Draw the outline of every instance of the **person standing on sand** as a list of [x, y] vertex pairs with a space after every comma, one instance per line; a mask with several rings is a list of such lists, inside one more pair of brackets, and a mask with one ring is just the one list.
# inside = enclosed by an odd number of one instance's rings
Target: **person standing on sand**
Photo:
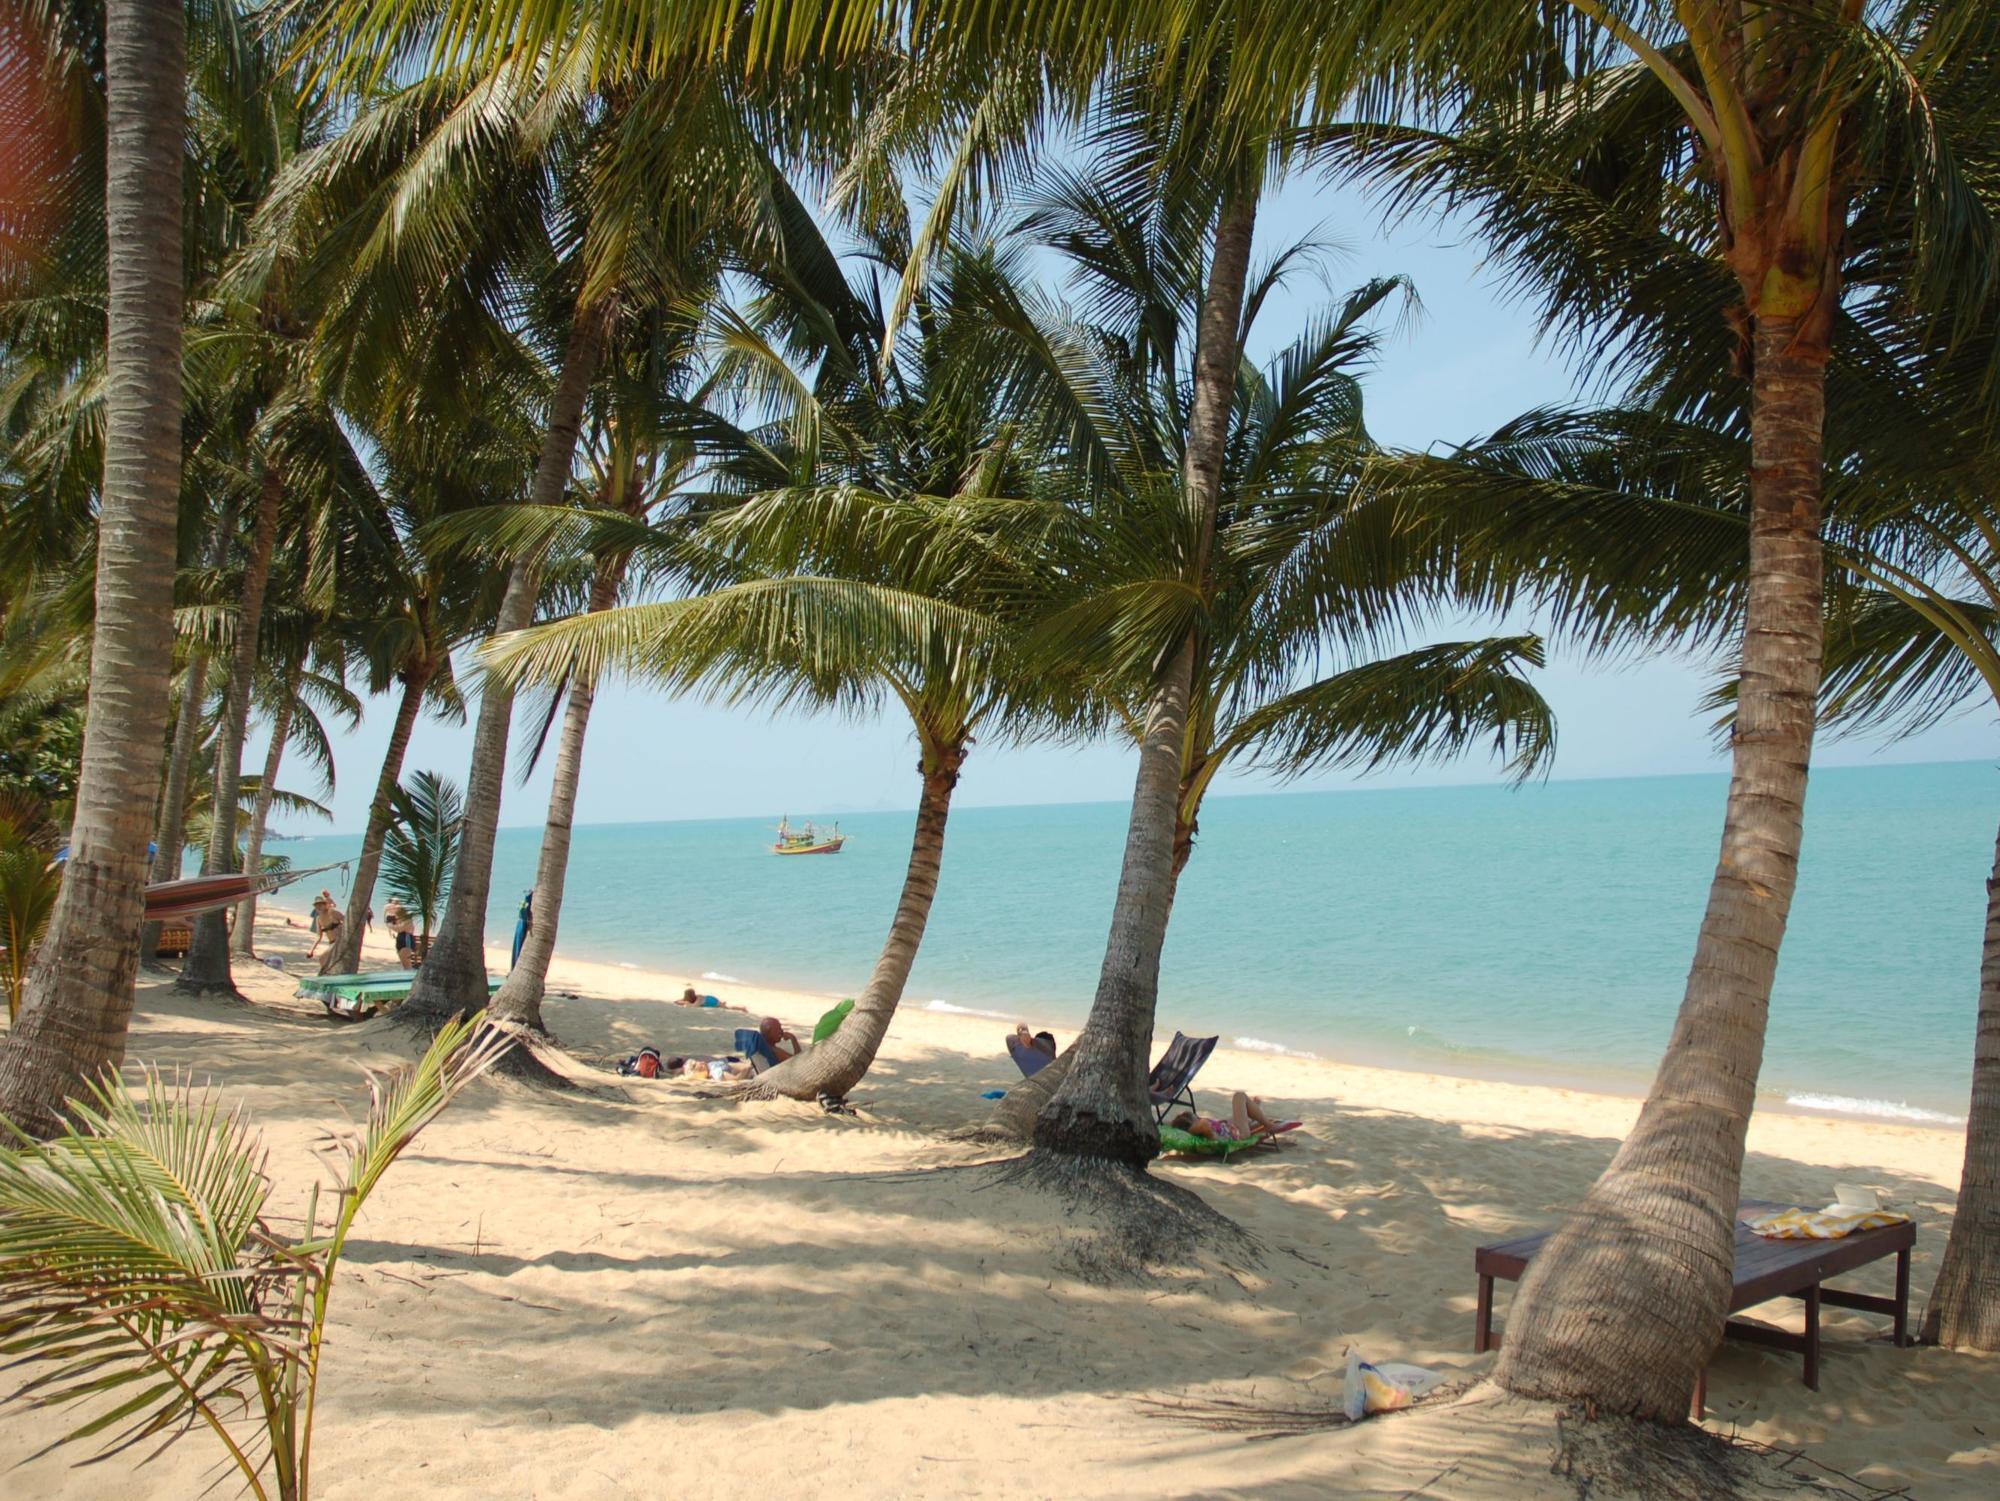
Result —
[[410, 915], [398, 899], [391, 898], [385, 905], [384, 914], [385, 926], [392, 938], [398, 963], [405, 969], [415, 968], [415, 925]]
[[324, 975], [330, 972], [338, 956], [340, 931], [343, 924], [343, 918], [338, 905], [328, 895], [326, 903], [320, 914], [318, 933], [326, 938], [327, 946], [320, 959], [318, 974]]
[[317, 949], [322, 937], [322, 923], [325, 909], [330, 897], [327, 891], [323, 890], [311, 903], [308, 925], [312, 938], [306, 957], [312, 958]]

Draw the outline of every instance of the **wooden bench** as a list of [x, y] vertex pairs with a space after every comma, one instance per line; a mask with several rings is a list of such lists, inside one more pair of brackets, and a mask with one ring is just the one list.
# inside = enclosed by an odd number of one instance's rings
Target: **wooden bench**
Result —
[[[1895, 1345], [1907, 1345], [1911, 1252], [1915, 1238], [1914, 1223], [1907, 1221], [1830, 1240], [1784, 1240], [1757, 1236], [1746, 1221], [1793, 1206], [1747, 1199], [1739, 1205], [1736, 1224], [1734, 1282], [1727, 1312], [1734, 1313], [1778, 1297], [1798, 1297], [1804, 1304], [1804, 1331], [1799, 1334], [1727, 1318], [1724, 1336], [1801, 1354], [1805, 1386], [1816, 1391], [1819, 1387], [1820, 1309], [1824, 1305], [1888, 1314], [1893, 1318]], [[1492, 1328], [1494, 1280], [1519, 1281], [1533, 1255], [1553, 1232], [1547, 1231], [1475, 1249], [1475, 1269], [1478, 1281], [1474, 1350], [1483, 1354], [1500, 1343]], [[1892, 1255], [1896, 1256], [1896, 1294], [1889, 1298], [1823, 1287], [1826, 1280]], [[1699, 1414], [1705, 1402], [1705, 1373], [1697, 1385], [1694, 1410]]]

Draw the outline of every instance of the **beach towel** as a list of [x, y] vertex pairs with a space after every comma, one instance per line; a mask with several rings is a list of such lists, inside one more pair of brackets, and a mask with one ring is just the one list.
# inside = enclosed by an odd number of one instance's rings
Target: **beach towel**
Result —
[[1853, 1207], [1836, 1204], [1821, 1210], [1788, 1209], [1761, 1216], [1746, 1223], [1752, 1232], [1765, 1238], [1830, 1240], [1842, 1238], [1853, 1233], [1905, 1222], [1910, 1218], [1907, 1214], [1891, 1210]]
[[1244, 1140], [1204, 1137], [1167, 1124], [1158, 1128], [1162, 1154], [1217, 1157], [1227, 1160], [1238, 1153], [1252, 1149], [1265, 1139], [1261, 1137]]
[[812, 1036], [812, 1043], [817, 1044], [834, 1034], [854, 1008], [855, 1002], [851, 997], [841, 1001], [823, 1015], [815, 1026]]

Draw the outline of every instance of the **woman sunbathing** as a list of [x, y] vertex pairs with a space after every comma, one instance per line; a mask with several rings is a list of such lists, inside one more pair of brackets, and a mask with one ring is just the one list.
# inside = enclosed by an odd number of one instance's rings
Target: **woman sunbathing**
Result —
[[666, 1072], [670, 1074], [678, 1073], [684, 1077], [720, 1081], [748, 1079], [754, 1077], [754, 1068], [749, 1061], [738, 1058], [688, 1058], [668, 1058]]
[[1219, 1140], [1254, 1141], [1275, 1134], [1285, 1128], [1265, 1113], [1261, 1098], [1253, 1097], [1242, 1091], [1236, 1091], [1232, 1100], [1232, 1114], [1228, 1120], [1201, 1116], [1192, 1111], [1183, 1111], [1173, 1118], [1171, 1124], [1194, 1135]]

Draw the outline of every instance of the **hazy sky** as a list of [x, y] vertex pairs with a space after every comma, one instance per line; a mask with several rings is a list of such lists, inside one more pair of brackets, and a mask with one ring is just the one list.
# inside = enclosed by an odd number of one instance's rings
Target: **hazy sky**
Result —
[[[1535, 405], [1574, 399], [1577, 385], [1555, 353], [1538, 349], [1531, 313], [1511, 301], [1499, 275], [1482, 269], [1482, 252], [1448, 229], [1416, 222], [1387, 233], [1361, 198], [1300, 178], [1267, 203], [1259, 221], [1259, 254], [1308, 234], [1339, 241], [1350, 252], [1329, 271], [1330, 287], [1303, 277], [1265, 307], [1253, 356], [1291, 340], [1312, 308], [1370, 276], [1401, 273], [1413, 279], [1423, 310], [1391, 341], [1365, 387], [1369, 427], [1379, 442], [1411, 448], [1464, 441]], [[738, 816], [805, 817], [915, 806], [915, 751], [906, 729], [892, 719], [866, 723], [733, 712], [623, 684], [607, 684], [593, 713], [576, 816], [581, 823]], [[1558, 656], [1536, 679], [1559, 717], [1555, 778], [1705, 771], [1724, 765], [1700, 706], [1710, 676], [1693, 664], [1670, 660], [1592, 664]], [[1135, 763], [1127, 745], [975, 750], [962, 775], [958, 800], [965, 805], [1122, 799], [1129, 796]], [[1886, 746], [1871, 738], [1821, 742], [1821, 764], [1968, 759], [1995, 754], [1991, 712], [1975, 711], [1919, 737]], [[380, 699], [359, 730], [334, 738], [340, 782], [330, 800], [335, 820], [319, 829], [287, 821], [287, 832], [359, 831], [386, 742], [394, 706]], [[433, 768], [463, 783], [471, 729], [424, 721], [414, 736], [405, 769]], [[1479, 756], [1452, 764], [1376, 774], [1373, 785], [1488, 781], [1497, 775], [1491, 761]], [[502, 824], [537, 824], [545, 813], [547, 765], [523, 786], [510, 774]], [[1218, 783], [1218, 792], [1267, 789], [1273, 781], [1240, 775]], [[1356, 779], [1335, 773], [1293, 785], [1338, 787]], [[1480, 622], [1469, 621], [1437, 640], [1480, 633]], [[280, 785], [311, 793], [294, 767]], [[261, 735], [245, 763], [262, 765]]]

